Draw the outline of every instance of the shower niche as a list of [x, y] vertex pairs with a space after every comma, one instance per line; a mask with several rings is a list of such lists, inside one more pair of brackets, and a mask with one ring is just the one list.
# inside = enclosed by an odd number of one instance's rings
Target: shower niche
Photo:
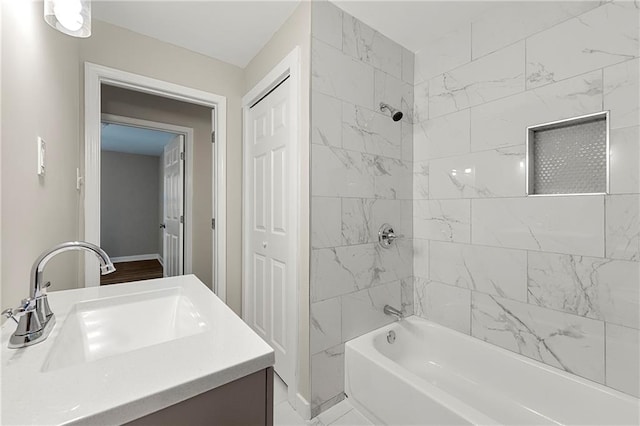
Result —
[[534, 196], [602, 194], [609, 192], [609, 111], [603, 112], [527, 127], [526, 154], [526, 188], [528, 196]]

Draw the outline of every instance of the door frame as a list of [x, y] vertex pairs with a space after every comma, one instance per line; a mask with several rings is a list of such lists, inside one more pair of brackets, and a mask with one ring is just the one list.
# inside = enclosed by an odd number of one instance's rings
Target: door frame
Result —
[[[213, 257], [212, 261], [213, 277], [213, 290], [221, 300], [226, 301], [226, 152], [227, 139], [226, 134], [227, 98], [223, 96], [129, 72], [92, 63], [84, 62], [84, 237], [86, 241], [100, 245], [100, 159], [101, 85], [106, 84], [135, 91], [177, 100], [212, 108], [212, 123], [215, 137], [212, 150], [213, 188], [212, 218], [216, 219], [216, 228], [213, 232]], [[85, 287], [99, 286], [98, 263], [93, 256], [84, 255], [84, 277]]]
[[[288, 216], [291, 221], [291, 230], [290, 243], [294, 248], [290, 266], [287, 291], [294, 296], [288, 298], [287, 315], [293, 325], [287, 338], [292, 343], [290, 348], [293, 361], [292, 371], [289, 372], [293, 383], [288, 383], [288, 400], [293, 407], [297, 407], [298, 403], [299, 362], [298, 358], [299, 324], [298, 308], [300, 291], [298, 279], [301, 243], [300, 241], [301, 203], [300, 181], [302, 160], [300, 153], [299, 145], [302, 141], [300, 133], [301, 80], [300, 61], [300, 48], [297, 46], [242, 98], [243, 126], [243, 204], [242, 221], [243, 225], [242, 240], [242, 264], [246, 266], [250, 256], [248, 241], [250, 218], [247, 209], [249, 202], [249, 197], [247, 185], [250, 167], [247, 147], [250, 142], [248, 138], [248, 119], [250, 107], [270, 92], [288, 77], [290, 81], [290, 116], [291, 120], [290, 135], [293, 142], [291, 151], [289, 168], [291, 185], [290, 190], [295, 198], [295, 202], [289, 202]], [[242, 267], [242, 318], [246, 320], [248, 311], [248, 279], [247, 268]]]
[[166, 123], [152, 121], [112, 114], [101, 113], [101, 122], [104, 122], [152, 130], [158, 130], [180, 135], [183, 135], [185, 140], [185, 172], [183, 176], [184, 182], [184, 215], [185, 221], [184, 226], [184, 236], [186, 243], [184, 246], [184, 274], [192, 274], [192, 258], [193, 242], [192, 238], [193, 214], [193, 138], [194, 132], [193, 128], [174, 125]]

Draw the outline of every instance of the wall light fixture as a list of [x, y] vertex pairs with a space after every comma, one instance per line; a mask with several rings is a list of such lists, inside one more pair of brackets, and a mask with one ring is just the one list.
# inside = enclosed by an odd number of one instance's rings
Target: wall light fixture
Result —
[[91, 36], [91, 5], [90, 0], [44, 0], [44, 20], [51, 26], [61, 32], [74, 37], [85, 38]]

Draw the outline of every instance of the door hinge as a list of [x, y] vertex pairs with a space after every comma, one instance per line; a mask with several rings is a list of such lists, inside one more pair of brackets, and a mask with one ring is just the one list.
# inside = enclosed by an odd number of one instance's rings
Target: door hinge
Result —
[[184, 216], [181, 215], [180, 218], [180, 223], [183, 224], [184, 222]]
[[181, 152], [180, 155], [180, 159], [184, 161], [185, 158], [184, 153], [185, 152]]
[[215, 143], [215, 131], [212, 131], [211, 136], [211, 143]]
[[215, 231], [215, 218], [212, 218], [211, 223], [212, 230], [213, 228]]

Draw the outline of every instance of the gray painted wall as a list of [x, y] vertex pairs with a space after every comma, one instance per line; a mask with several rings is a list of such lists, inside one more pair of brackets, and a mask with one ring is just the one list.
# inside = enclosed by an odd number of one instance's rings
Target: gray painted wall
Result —
[[106, 151], [102, 151], [101, 160], [101, 245], [110, 256], [115, 257], [151, 254], [157, 254], [161, 252], [158, 239], [159, 218], [159, 157]]

